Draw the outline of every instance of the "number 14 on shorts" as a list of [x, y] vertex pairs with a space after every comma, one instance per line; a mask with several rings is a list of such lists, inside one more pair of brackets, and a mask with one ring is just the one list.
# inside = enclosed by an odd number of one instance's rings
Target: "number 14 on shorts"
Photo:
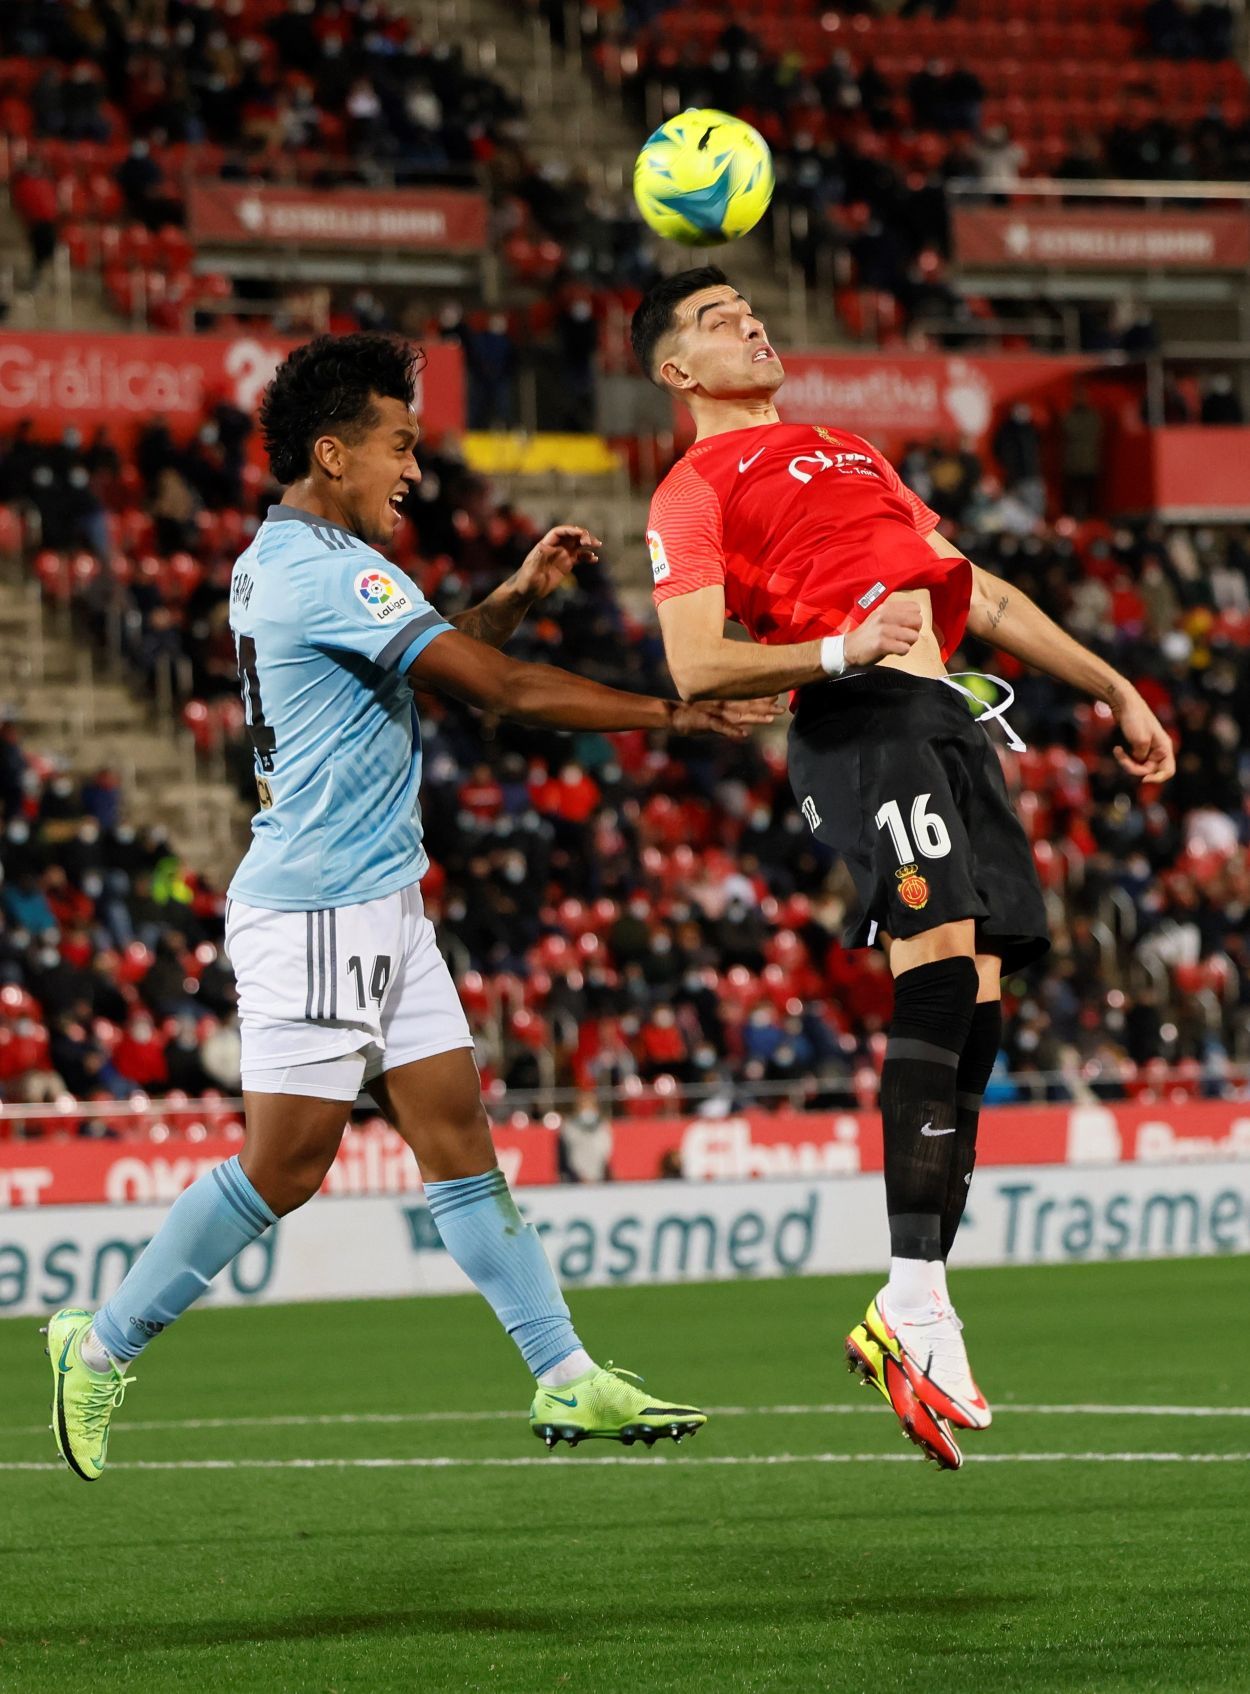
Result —
[[347, 961], [347, 968], [354, 981], [358, 1007], [362, 1010], [366, 1008], [368, 997], [380, 1005], [385, 993], [391, 971], [391, 957], [385, 953], [374, 956], [371, 970], [368, 974], [368, 986], [366, 995], [366, 966], [360, 955], [352, 955]]

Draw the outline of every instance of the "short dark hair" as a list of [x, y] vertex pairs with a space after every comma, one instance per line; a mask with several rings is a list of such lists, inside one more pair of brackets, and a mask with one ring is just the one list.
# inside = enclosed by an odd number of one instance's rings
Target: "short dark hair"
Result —
[[717, 267], [709, 265], [686, 271], [661, 279], [646, 294], [634, 313], [631, 322], [631, 342], [636, 359], [641, 369], [652, 381], [657, 381], [653, 364], [656, 347], [663, 336], [675, 327], [675, 308], [685, 298], [709, 287], [728, 284], [729, 278]]
[[416, 376], [424, 362], [424, 353], [399, 337], [375, 333], [358, 333], [340, 336], [322, 335], [291, 352], [279, 367], [262, 398], [259, 416], [272, 473], [280, 485], [289, 485], [309, 472], [314, 441], [331, 430], [349, 442], [358, 438], [378, 422], [374, 398], [393, 398], [414, 405]]

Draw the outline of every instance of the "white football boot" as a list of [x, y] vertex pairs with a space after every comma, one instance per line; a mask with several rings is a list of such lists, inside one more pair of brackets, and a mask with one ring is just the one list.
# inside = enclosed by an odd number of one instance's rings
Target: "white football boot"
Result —
[[962, 1323], [949, 1303], [935, 1297], [925, 1309], [903, 1311], [886, 1304], [887, 1289], [880, 1291], [874, 1304], [888, 1334], [896, 1341], [909, 1380], [918, 1399], [936, 1415], [961, 1428], [977, 1430], [988, 1428], [993, 1415], [971, 1372], [962, 1333]]

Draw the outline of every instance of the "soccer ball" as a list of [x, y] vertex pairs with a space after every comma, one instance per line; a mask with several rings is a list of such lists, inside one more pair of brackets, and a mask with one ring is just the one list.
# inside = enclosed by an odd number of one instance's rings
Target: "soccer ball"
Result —
[[727, 113], [713, 109], [690, 108], [667, 121], [649, 137], [635, 160], [634, 195], [644, 219], [659, 235], [688, 246], [712, 245], [738, 238], [755, 226], [771, 202], [775, 178], [770, 151], [762, 136], [750, 125]]

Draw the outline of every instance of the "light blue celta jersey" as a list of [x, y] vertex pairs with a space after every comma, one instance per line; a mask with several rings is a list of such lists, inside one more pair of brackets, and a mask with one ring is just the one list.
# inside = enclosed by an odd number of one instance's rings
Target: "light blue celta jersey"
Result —
[[230, 896], [250, 905], [279, 910], [314, 910], [368, 901], [416, 882], [427, 869], [419, 804], [422, 741], [413, 696], [404, 673], [431, 640], [451, 627], [406, 575], [347, 529], [288, 506], [271, 506], [266, 520], [233, 569], [229, 610], [261, 805], [252, 821], [253, 841], [230, 885]]

